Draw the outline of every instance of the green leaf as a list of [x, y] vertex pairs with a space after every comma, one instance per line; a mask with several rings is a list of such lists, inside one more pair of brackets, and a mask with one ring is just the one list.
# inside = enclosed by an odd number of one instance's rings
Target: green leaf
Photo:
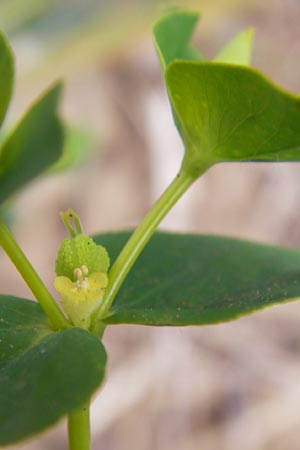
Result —
[[200, 14], [196, 12], [190, 12], [177, 9], [172, 13], [167, 15], [155, 23], [153, 30], [153, 35], [160, 61], [164, 72], [169, 63], [175, 60], [203, 60], [202, 56], [189, 42], [195, 27], [199, 19]]
[[249, 64], [251, 55], [253, 33], [251, 29], [245, 31], [236, 36], [217, 56], [214, 62], [192, 61], [188, 52], [190, 36], [197, 20], [197, 14], [181, 11], [163, 18], [154, 28], [155, 41], [161, 61], [176, 125], [185, 145], [185, 155], [182, 169], [196, 178], [206, 169], [216, 163], [224, 161], [300, 161], [300, 98], [282, 90], [258, 72], [245, 66]]
[[63, 146], [63, 129], [56, 112], [61, 89], [61, 84], [56, 84], [41, 98], [34, 104], [4, 143], [0, 152], [0, 204], [12, 194], [43, 172], [56, 161], [58, 160], [61, 155]]
[[11, 99], [13, 89], [14, 77], [14, 60], [12, 52], [10, 47], [5, 37], [1, 31], [0, 34], [0, 126], [3, 121], [9, 104]]
[[[156, 233], [130, 273], [104, 321], [109, 324], [127, 323], [159, 326], [172, 325], [176, 326], [212, 324], [232, 320], [269, 306], [294, 300], [300, 296], [300, 251], [259, 244], [227, 238], [209, 236]], [[96, 241], [106, 247], [113, 260], [131, 234], [126, 232], [96, 236]]]
[[[187, 11], [175, 8], [173, 12], [163, 17], [154, 24], [153, 31], [153, 36], [156, 48], [160, 61], [162, 70], [164, 74], [169, 64], [177, 60], [194, 60], [203, 61], [204, 59], [202, 55], [197, 51], [195, 47], [190, 44], [190, 40], [200, 16], [198, 12]], [[181, 133], [181, 125], [176, 115], [176, 112], [172, 109], [174, 119], [180, 135]]]
[[218, 53], [214, 59], [215, 62], [238, 64], [248, 66], [251, 62], [254, 33], [254, 28], [250, 28], [243, 31], [238, 34]]
[[79, 328], [73, 328], [55, 333], [50, 329], [45, 315], [38, 304], [27, 300], [6, 296], [0, 296], [0, 445], [10, 444], [36, 433], [53, 424], [70, 411], [79, 407], [86, 402], [102, 381], [104, 374], [106, 355], [104, 348], [95, 336]]
[[186, 149], [184, 164], [185, 169], [196, 174], [202, 168], [204, 163], [208, 165], [223, 161], [300, 161], [300, 99], [278, 88], [258, 72], [250, 68], [214, 63], [202, 63], [174, 62], [168, 68], [166, 76], [172, 106], [175, 112], [179, 127]]

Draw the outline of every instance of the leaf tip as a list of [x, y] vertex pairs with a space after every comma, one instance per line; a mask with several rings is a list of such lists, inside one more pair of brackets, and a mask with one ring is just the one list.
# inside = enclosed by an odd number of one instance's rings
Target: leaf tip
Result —
[[55, 101], [55, 103], [58, 103], [62, 94], [64, 84], [62, 80], [57, 80], [48, 87], [42, 96], [44, 97], [48, 97], [52, 96]]
[[156, 49], [159, 56], [163, 72], [165, 72], [166, 68], [171, 61], [175, 59], [189, 59], [195, 51], [189, 48], [189, 41], [196, 25], [198, 22], [202, 14], [198, 11], [192, 10], [187, 10], [179, 7], [171, 8], [159, 19], [153, 24], [152, 33]]
[[253, 26], [243, 30], [238, 33], [228, 42], [225, 45], [217, 54], [213, 60], [215, 62], [227, 63], [232, 64], [248, 66], [251, 64], [252, 52], [254, 38], [254, 34], [255, 30]]

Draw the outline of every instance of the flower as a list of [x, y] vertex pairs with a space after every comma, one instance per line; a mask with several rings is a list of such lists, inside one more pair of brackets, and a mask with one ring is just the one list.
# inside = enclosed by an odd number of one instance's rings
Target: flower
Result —
[[92, 315], [99, 307], [103, 299], [108, 282], [107, 272], [109, 267], [110, 262], [108, 253], [103, 246], [96, 244], [91, 237], [84, 234], [82, 228], [79, 218], [73, 210], [69, 209], [61, 214], [62, 219], [71, 236], [63, 240], [59, 248], [55, 265], [56, 276], [54, 280], [54, 287], [59, 292], [61, 305], [73, 325], [88, 329], [90, 325]]
[[74, 274], [75, 282], [66, 276], [57, 276], [54, 281], [54, 286], [61, 296], [61, 304], [64, 310], [74, 325], [79, 326], [84, 328], [88, 328], [90, 324], [91, 316], [98, 308], [103, 298], [108, 281], [107, 274], [102, 272], [95, 272], [89, 275], [89, 271], [86, 265], [83, 265], [79, 268], [74, 268]]

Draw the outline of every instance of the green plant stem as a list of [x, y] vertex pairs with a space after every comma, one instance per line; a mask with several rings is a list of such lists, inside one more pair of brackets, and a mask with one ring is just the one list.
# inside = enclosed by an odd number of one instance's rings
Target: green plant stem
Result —
[[[197, 178], [185, 172], [181, 171], [179, 173], [157, 201], [131, 236], [115, 261], [108, 275], [109, 282], [104, 300], [97, 312], [94, 323], [105, 316], [109, 310], [117, 293], [131, 268], [162, 220], [178, 200], [186, 191]], [[203, 172], [207, 169], [206, 165]]]
[[74, 411], [68, 415], [68, 426], [69, 446], [69, 450], [90, 450], [90, 430], [89, 407], [89, 402], [88, 402], [80, 408]]
[[0, 219], [0, 244], [11, 260], [40, 304], [55, 329], [64, 329], [70, 327], [69, 323], [59, 308], [54, 299], [28, 260], [15, 240], [13, 236], [5, 224]]

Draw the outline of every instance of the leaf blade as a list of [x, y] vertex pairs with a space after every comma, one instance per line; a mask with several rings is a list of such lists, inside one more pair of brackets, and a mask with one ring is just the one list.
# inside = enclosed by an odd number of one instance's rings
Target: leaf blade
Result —
[[174, 119], [176, 126], [185, 146], [185, 153], [182, 170], [196, 178], [207, 168], [216, 163], [227, 161], [300, 161], [299, 132], [299, 112], [300, 104], [299, 97], [289, 94], [275, 85], [260, 73], [247, 67], [250, 63], [253, 43], [253, 29], [244, 30], [236, 36], [220, 51], [212, 62], [205, 62], [199, 58], [190, 57], [184, 50], [189, 48], [189, 42], [194, 27], [197, 21], [197, 13], [180, 10], [161, 19], [154, 27], [154, 37], [166, 82]]
[[[294, 300], [300, 296], [300, 251], [242, 241], [235, 239], [208, 236], [184, 235], [157, 233], [150, 242], [126, 280], [117, 297], [105, 322], [109, 324], [127, 323], [148, 325], [167, 326], [206, 325], [235, 319], [272, 305]], [[130, 234], [128, 232], [96, 236], [97, 242], [106, 247], [113, 259]]]
[[0, 204], [4, 201], [11, 195], [43, 172], [50, 166], [60, 158], [63, 146], [63, 130], [62, 125], [56, 113], [57, 106], [61, 91], [61, 85], [59, 82], [50, 89], [37, 101], [33, 105], [21, 120], [14, 130], [4, 143], [0, 152]]
[[47, 320], [39, 305], [31, 301], [0, 295], [0, 445], [6, 445], [20, 440], [40, 431], [53, 424], [71, 410], [78, 408], [87, 400], [103, 380], [106, 358], [105, 349], [95, 336], [79, 328], [73, 328], [55, 333], [49, 328]]
[[299, 131], [300, 115], [300, 99], [276, 86], [254, 69], [238, 66], [215, 63], [207, 63], [175, 62], [169, 66], [166, 75], [170, 98], [177, 120], [181, 124], [178, 128], [186, 147], [185, 164], [189, 170], [198, 170], [197, 165], [201, 165], [203, 160], [208, 160], [212, 163], [227, 161], [300, 161], [300, 135]]

